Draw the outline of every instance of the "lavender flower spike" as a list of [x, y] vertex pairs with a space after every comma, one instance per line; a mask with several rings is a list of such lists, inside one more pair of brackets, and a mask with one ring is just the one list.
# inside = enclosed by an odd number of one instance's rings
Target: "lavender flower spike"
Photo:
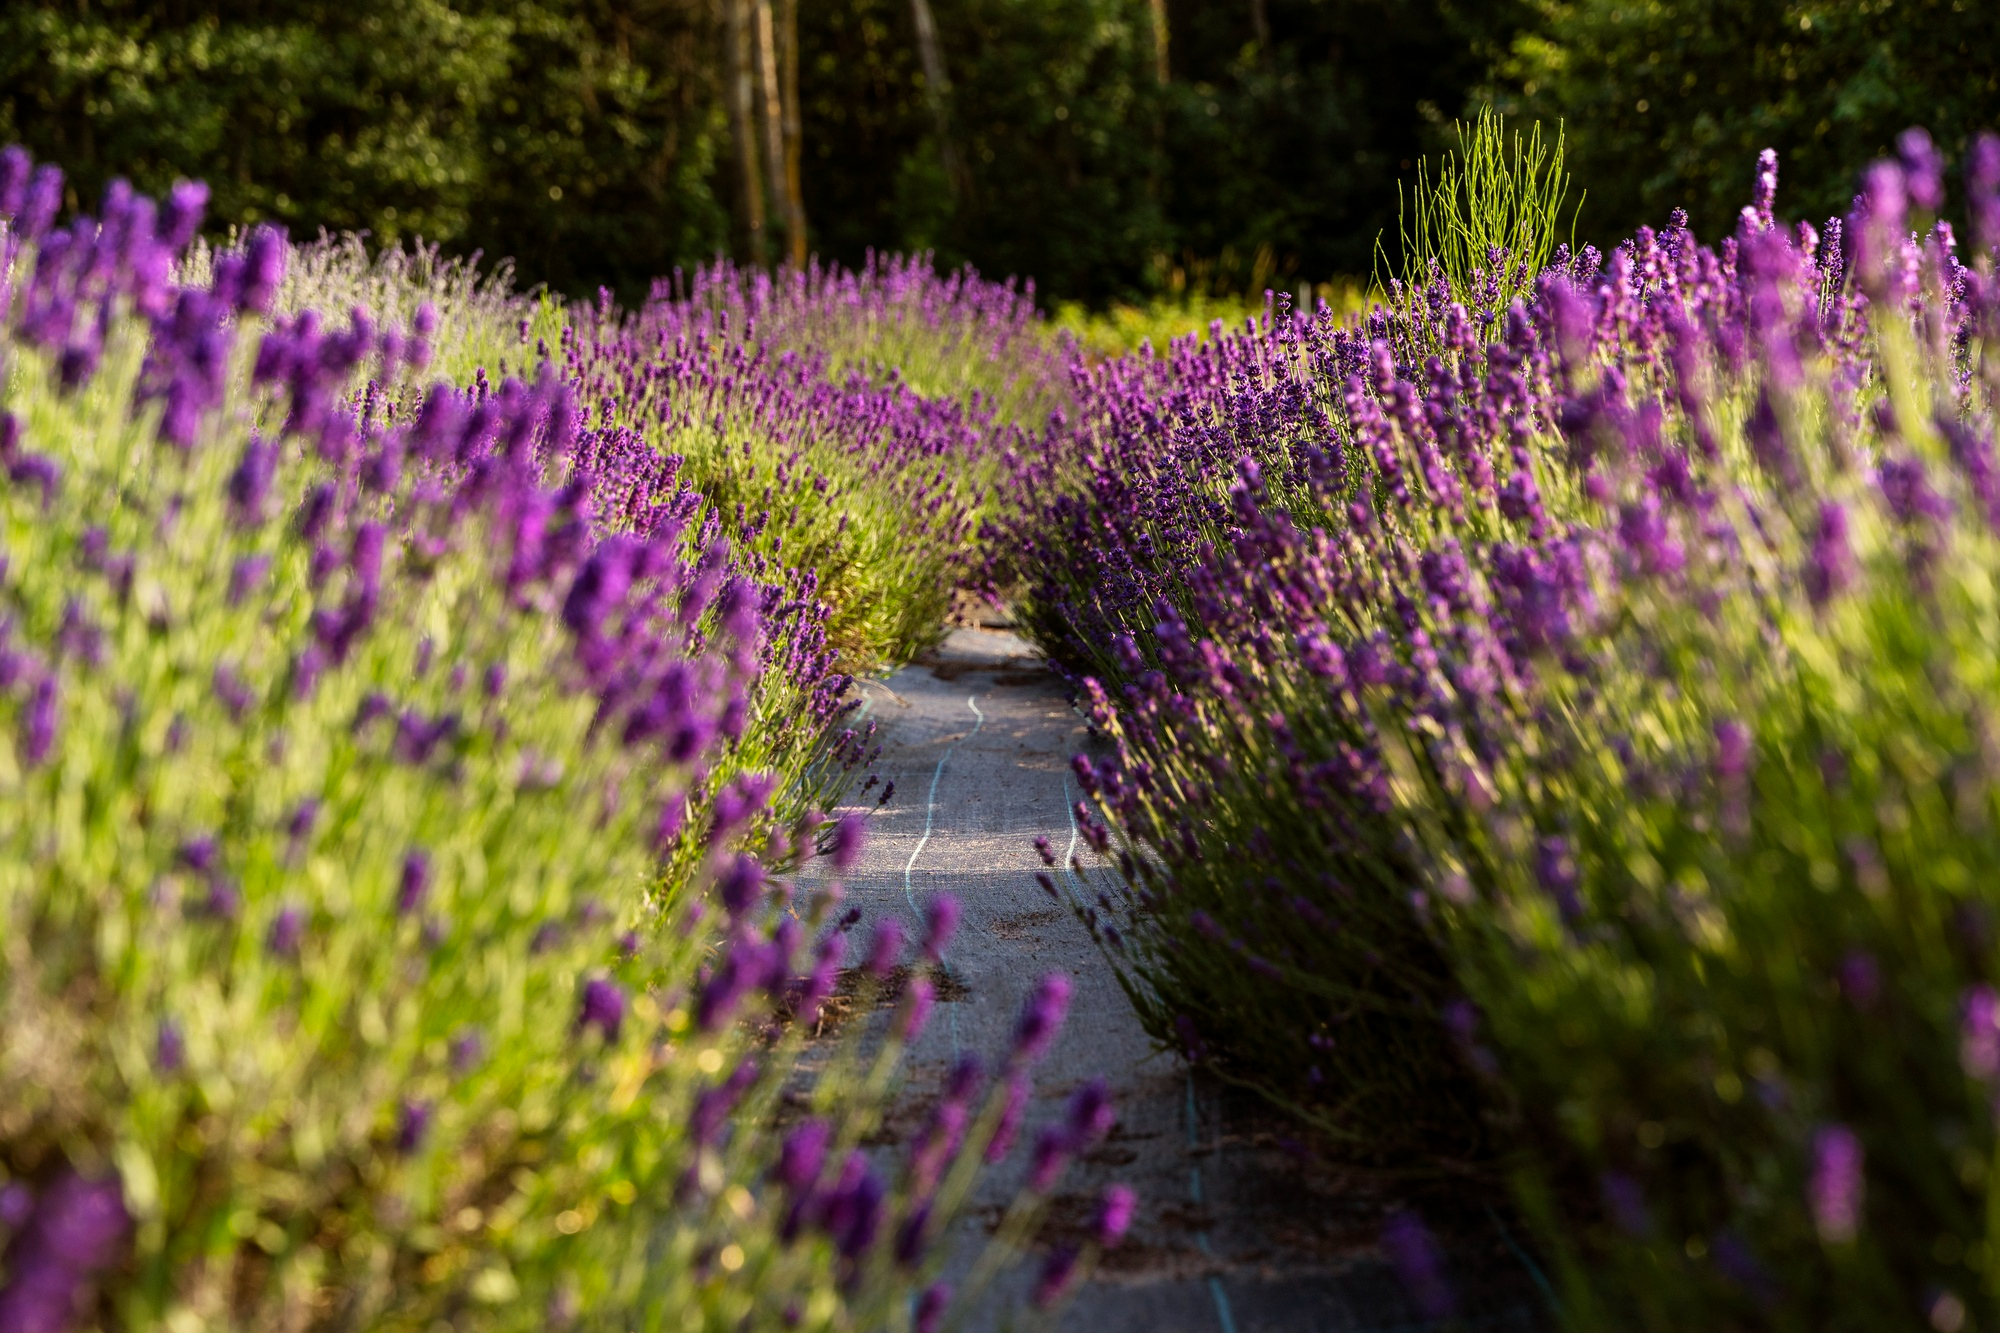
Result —
[[1414, 1212], [1400, 1211], [1393, 1214], [1384, 1225], [1381, 1242], [1389, 1260], [1423, 1316], [1432, 1320], [1451, 1319], [1457, 1312], [1457, 1300], [1444, 1274], [1442, 1256], [1430, 1231]]
[[1858, 1137], [1843, 1125], [1825, 1126], [1816, 1133], [1813, 1144], [1813, 1165], [1808, 1190], [1808, 1199], [1816, 1229], [1824, 1245], [1852, 1244], [1859, 1232], [1865, 1195], [1864, 1165], [1865, 1151]]
[[599, 1029], [607, 1042], [616, 1042], [622, 1023], [626, 1001], [623, 991], [610, 980], [601, 977], [588, 980], [583, 989], [576, 1026], [579, 1031], [593, 1026]]
[[1041, 982], [1025, 1004], [1014, 1034], [1013, 1058], [1016, 1063], [1030, 1065], [1039, 1062], [1053, 1042], [1065, 1019], [1073, 988], [1068, 977], [1061, 973], [1049, 973]]

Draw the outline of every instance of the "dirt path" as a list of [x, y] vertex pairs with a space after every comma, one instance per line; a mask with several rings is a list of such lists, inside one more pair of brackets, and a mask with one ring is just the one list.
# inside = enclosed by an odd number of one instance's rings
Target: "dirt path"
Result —
[[[1083, 744], [1083, 729], [1061, 686], [1020, 638], [1004, 631], [960, 629], [921, 663], [864, 687], [885, 748], [876, 770], [896, 783], [894, 799], [873, 818], [867, 852], [848, 880], [850, 902], [872, 918], [897, 913], [914, 929], [927, 896], [949, 890], [964, 905], [964, 920], [946, 962], [956, 982], [914, 1052], [915, 1105], [961, 1049], [989, 1056], [1003, 1051], [1023, 998], [1043, 973], [1062, 969], [1076, 982], [1067, 1030], [1040, 1073], [1030, 1126], [1058, 1115], [1064, 1099], [1084, 1080], [1101, 1074], [1112, 1083], [1121, 1121], [1107, 1142], [1070, 1173], [1051, 1213], [1055, 1228], [1080, 1233], [1104, 1184], [1121, 1180], [1140, 1192], [1140, 1211], [1131, 1235], [1069, 1307], [1062, 1327], [1099, 1333], [1346, 1331], [1459, 1327], [1536, 1328], [1539, 1300], [1502, 1224], [1456, 1226], [1449, 1256], [1466, 1318], [1450, 1326], [1426, 1323], [1376, 1246], [1382, 1215], [1397, 1201], [1377, 1184], [1304, 1163], [1284, 1138], [1285, 1127], [1254, 1106], [1191, 1077], [1178, 1059], [1153, 1051], [1110, 971], [1079, 923], [1036, 885], [1034, 837], [1048, 836], [1057, 851], [1078, 847], [1068, 809], [1076, 794], [1067, 761]], [[994, 1223], [1019, 1171], [989, 1181], [978, 1209], [960, 1223], [969, 1240]]]

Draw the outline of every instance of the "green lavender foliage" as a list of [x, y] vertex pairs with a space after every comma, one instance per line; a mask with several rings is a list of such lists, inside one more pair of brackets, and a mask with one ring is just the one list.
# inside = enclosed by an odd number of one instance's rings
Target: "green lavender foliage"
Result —
[[[1522, 701], [1486, 800], [1469, 803], [1462, 770], [1408, 753], [1400, 808], [1414, 823], [1448, 952], [1503, 1068], [1506, 1116], [1539, 1155], [1519, 1169], [1520, 1193], [1562, 1268], [1565, 1318], [1574, 1327], [1864, 1329], [1927, 1317], [1936, 1328], [1986, 1326], [2000, 1297], [1990, 1040], [2000, 805], [1994, 702], [2000, 695], [2000, 554], [1976, 460], [1949, 445], [1944, 430], [1991, 420], [1997, 379], [1987, 324], [1962, 348], [1881, 302], [1871, 311], [1870, 376], [1856, 400], [1827, 357], [1783, 401], [1788, 470], [1758, 465], [1743, 433], [1726, 436], [1724, 505], [1741, 552], [1690, 543], [1686, 582], [1633, 580], [1611, 590], [1587, 674], [1548, 669]], [[1916, 461], [1939, 503], [1931, 513], [1898, 511], [1871, 468]], [[1847, 515], [1853, 588], [1827, 595], [1821, 533], [1826, 503]], [[1539, 850], [1563, 838], [1584, 911], [1566, 919]], [[1722, 422], [1747, 420], [1760, 377], [1752, 375], [1713, 406]], [[1852, 1134], [1862, 1153], [1846, 1176], [1829, 1157], [1829, 1135]]]
[[[0, 406], [22, 423], [19, 447], [57, 460], [65, 478], [49, 504], [28, 484], [0, 490], [11, 633], [46, 644], [69, 616], [101, 631], [100, 649], [57, 661], [61, 725], [39, 766], [0, 745], [0, 1181], [43, 1182], [60, 1169], [117, 1180], [134, 1223], [131, 1254], [94, 1313], [108, 1327], [372, 1327], [591, 1328], [903, 1328], [924, 1266], [841, 1266], [827, 1238], [779, 1239], [785, 1199], [768, 1180], [774, 1099], [795, 1064], [803, 1025], [760, 1034], [771, 1004], [753, 1000], [745, 1021], [701, 1031], [688, 1014], [696, 969], [713, 964], [720, 933], [699, 915], [712, 863], [697, 823], [662, 861], [655, 840], [660, 796], [694, 782], [699, 796], [750, 767], [773, 769], [817, 799], [838, 789], [788, 679], [764, 680], [743, 741], [700, 774], [634, 755], [596, 732], [552, 604], [525, 610], [507, 598], [493, 533], [469, 521], [440, 553], [391, 542], [377, 629], [303, 691], [295, 651], [308, 639], [310, 542], [288, 521], [247, 522], [227, 504], [227, 476], [271, 401], [247, 385], [247, 334], [236, 335], [229, 400], [188, 452], [156, 443], [154, 411], [132, 411], [145, 328], [120, 318], [99, 372], [81, 391], [61, 392], [43, 356], [10, 344], [0, 365]], [[872, 1132], [894, 1083], [901, 1040], [841, 1048], [803, 1095], [848, 1147]], [[356, 726], [365, 697], [378, 690], [427, 715], [459, 711], [467, 724], [426, 764], [391, 758], [386, 721]], [[726, 1136], [700, 1141], [689, 1127], [698, 1098], [748, 1061], [757, 1070]], [[635, 997], [615, 1033], [580, 1021], [580, 990], [596, 979]], [[299, 495], [329, 467], [290, 449], [277, 470], [276, 494]], [[807, 835], [766, 819], [742, 836], [775, 859]], [[134, 561], [129, 586], [91, 573], [97, 537]], [[432, 876], [418, 908], [398, 910], [410, 853], [426, 855]], [[230, 592], [239, 560], [269, 557], [268, 580], [249, 597]], [[304, 281], [366, 287], [381, 275], [329, 263]], [[210, 836], [222, 850], [214, 870], [197, 870], [185, 848]], [[31, 725], [16, 691], [0, 709], [16, 733]], [[297, 950], [274, 944], [283, 914], [298, 920]], [[318, 811], [302, 834], [290, 819], [308, 798]], [[505, 669], [503, 690], [482, 689], [490, 668]], [[248, 702], [224, 701], [223, 672]]]

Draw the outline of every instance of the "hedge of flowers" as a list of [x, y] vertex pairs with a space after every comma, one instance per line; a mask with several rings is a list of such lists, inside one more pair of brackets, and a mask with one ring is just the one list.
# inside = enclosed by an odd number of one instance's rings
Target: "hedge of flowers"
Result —
[[[1969, 250], [1941, 222], [1943, 162], [1915, 130], [1867, 173], [1853, 213], [1815, 228], [1775, 220], [1776, 157], [1767, 154], [1737, 233], [1711, 249], [1676, 220], [1600, 256], [1560, 254], [1527, 303], [1499, 312], [1440, 281], [1346, 327], [1290, 316], [1103, 374], [1087, 386], [1070, 446], [1017, 471], [1026, 508], [1004, 576], [1025, 584], [1035, 632], [1072, 671], [1105, 745], [1076, 760], [1083, 834], [1120, 869], [1080, 906], [1157, 1038], [1282, 1102], [1350, 1153], [1507, 1178], [1558, 1276], [1559, 1317], [1575, 1327], [1980, 1328], [2000, 1319], [2000, 1235], [1992, 1228], [2000, 1033], [1994, 704], [2000, 693], [2000, 466], [1993, 451], [2000, 394], [2000, 139], [1979, 139], [1966, 162]], [[1419, 1224], [1404, 1217], [1387, 1243], [1442, 1315], [1454, 1302]]]
[[[902, 1152], [863, 1152], [933, 995], [926, 981], [956, 914], [940, 907], [910, 959], [919, 974], [878, 1026], [863, 1024], [802, 1089], [794, 1054], [846, 962], [866, 993], [905, 953], [892, 929], [850, 961], [837, 883], [802, 897], [776, 873], [816, 853], [845, 869], [863, 830], [821, 817], [867, 749], [851, 730], [821, 579], [640, 436], [673, 409], [603, 368], [525, 350], [571, 314], [470, 284], [439, 283], [449, 327], [518, 316], [518, 375], [426, 383], [425, 368], [454, 358], [422, 268], [343, 269], [328, 246], [302, 257], [319, 290], [387, 284], [389, 316], [329, 316], [299, 299], [298, 254], [273, 230], [190, 255], [206, 192], [184, 183], [161, 205], [114, 184], [99, 214], [56, 226], [62, 176], [16, 149], [0, 153], [0, 867], [0, 1327], [935, 1328], [952, 1307], [932, 1244], [982, 1167], [1011, 1151], [1031, 1070], [1061, 1024], [1067, 987], [1046, 982], [999, 1069], [960, 1068], [934, 1125]], [[1036, 1139], [1036, 1171], [1003, 1242], [1022, 1241], [1066, 1161], [1104, 1132], [1109, 1110], [1096, 1086]], [[878, 419], [854, 398], [798, 411], [791, 447], [845, 457], [863, 429], [924, 431], [925, 407], [892, 396]], [[716, 396], [813, 394], [787, 371], [750, 386], [749, 357]], [[1054, 1301], [1091, 1257], [1065, 1253], [1040, 1285]], [[1110, 1199], [1101, 1240], [1114, 1242], [1130, 1214]], [[682, 373], [633, 353], [630, 377]], [[573, 320], [580, 347], [611, 317]]]

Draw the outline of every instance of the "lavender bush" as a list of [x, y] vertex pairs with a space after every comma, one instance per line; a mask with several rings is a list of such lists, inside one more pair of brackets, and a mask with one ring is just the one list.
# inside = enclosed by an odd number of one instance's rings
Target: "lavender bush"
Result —
[[1977, 227], [1969, 267], [1948, 228], [1923, 229], [1941, 202], [1942, 163], [1915, 131], [1896, 160], [1871, 168], [1853, 214], [1817, 229], [1776, 223], [1771, 155], [1736, 234], [1710, 250], [1679, 223], [1639, 234], [1609, 258], [1559, 255], [1526, 305], [1481, 311], [1477, 285], [1439, 283], [1352, 329], [1284, 320], [1229, 350], [1189, 349], [1108, 386], [1072, 453], [1048, 464], [1026, 561], [1036, 627], [1075, 672], [1110, 752], [1078, 759], [1086, 834], [1124, 873], [1085, 910], [1155, 1035], [1286, 1102], [1352, 1150], [1435, 1164], [1503, 1162], [1562, 1279], [1562, 1316], [1579, 1327], [1974, 1327], [1993, 1318], [1993, 927], [1996, 497], [1993, 454], [2000, 141], [1980, 140], [1965, 171]]
[[[1061, 1013], [1034, 1009], [1001, 1077], [959, 1080], [976, 1124], [891, 1157], [859, 1154], [930, 1004], [922, 969], [880, 1031], [863, 1026], [804, 1094], [810, 1118], [781, 1138], [770, 1126], [796, 1050], [844, 959], [837, 887], [800, 902], [770, 869], [822, 850], [844, 870], [861, 830], [819, 819], [858, 756], [813, 574], [728, 541], [720, 506], [620, 430], [553, 362], [467, 388], [421, 378], [451, 356], [430, 303], [381, 323], [360, 307], [338, 321], [284, 297], [295, 252], [272, 230], [187, 261], [204, 193], [184, 184], [161, 206], [114, 184], [99, 215], [55, 226], [61, 174], [0, 153], [0, 698], [0, 864], [0, 1327], [431, 1327], [901, 1327], [947, 1308], [931, 1245], [982, 1162], [1006, 1154], [1010, 1110]], [[1103, 1128], [1087, 1114], [1054, 1131], [1064, 1156]], [[327, 264], [322, 287], [382, 281]], [[888, 938], [872, 950], [867, 976], [897, 962]], [[475, 323], [507, 307], [499, 297], [457, 316]]]

